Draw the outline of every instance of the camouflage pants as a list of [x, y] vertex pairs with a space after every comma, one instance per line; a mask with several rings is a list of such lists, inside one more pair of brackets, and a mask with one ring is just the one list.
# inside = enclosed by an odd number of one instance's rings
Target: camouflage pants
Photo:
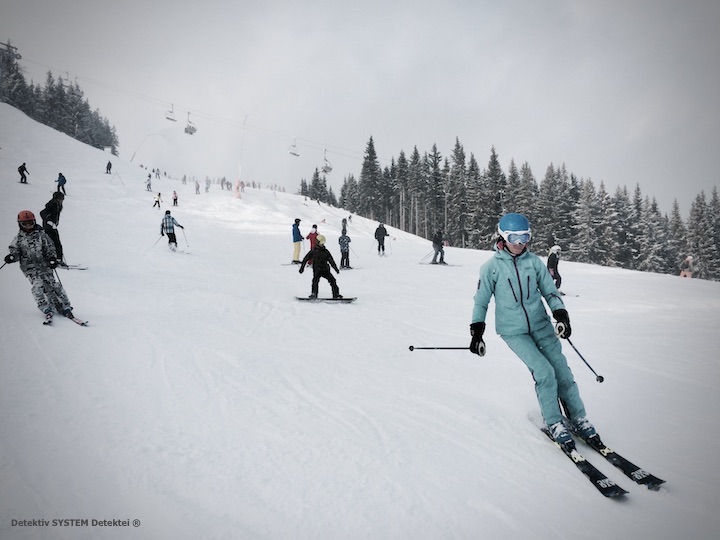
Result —
[[64, 289], [51, 272], [45, 272], [26, 275], [31, 283], [31, 291], [39, 309], [44, 313], [56, 311], [61, 312], [72, 309], [69, 299]]

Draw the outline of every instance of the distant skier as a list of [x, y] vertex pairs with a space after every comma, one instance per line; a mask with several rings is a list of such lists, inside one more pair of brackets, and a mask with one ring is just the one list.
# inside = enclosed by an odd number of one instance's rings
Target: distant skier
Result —
[[680, 272], [679, 276], [685, 278], [692, 278], [694, 271], [693, 256], [688, 255], [683, 261], [680, 265]]
[[22, 165], [18, 167], [18, 171], [20, 175], [20, 183], [27, 183], [27, 175], [29, 175], [29, 173], [26, 166], [26, 163], [22, 163]]
[[318, 228], [316, 224], [312, 224], [311, 231], [305, 238], [309, 240], [310, 244], [310, 250], [314, 249], [317, 240], [318, 234]]
[[151, 183], [152, 181], [152, 177], [150, 173], [148, 173], [148, 177], [146, 181], [146, 190], [148, 191], [152, 191], [152, 187]]
[[[495, 295], [495, 330], [518, 357], [526, 364], [535, 381], [535, 389], [543, 418], [556, 442], [568, 450], [575, 447], [572, 437], [564, 425], [561, 404], [571, 423], [573, 430], [586, 439], [597, 436], [596, 430], [586, 417], [586, 411], [573, 375], [562, 352], [561, 344], [558, 338], [569, 339], [571, 331], [568, 313], [547, 270], [539, 258], [528, 250], [531, 234], [530, 224], [525, 216], [515, 213], [503, 215], [498, 224], [498, 237], [493, 257], [482, 265], [472, 314], [470, 351], [481, 356], [485, 355], [485, 344], [482, 338], [485, 328], [485, 321], [491, 297]], [[550, 308], [558, 329], [554, 329], [543, 302], [543, 298]]]
[[45, 233], [50, 237], [54, 244], [59, 266], [67, 266], [64, 260], [63, 249], [60, 239], [58, 229], [60, 215], [63, 208], [64, 194], [60, 192], [54, 192], [50, 201], [47, 202], [44, 209], [40, 213], [43, 223], [42, 227]]
[[177, 245], [176, 236], [174, 230], [175, 225], [183, 230], [185, 228], [177, 222], [174, 217], [171, 216], [170, 210], [166, 210], [163, 218], [161, 222], [161, 236], [167, 234], [168, 240], [168, 245], [171, 250], [174, 251], [177, 249]]
[[378, 243], [378, 255], [384, 255], [385, 251], [385, 244], [384, 246], [385, 238], [390, 235], [385, 228], [383, 223], [380, 223], [378, 227], [375, 232], [375, 238]]
[[173, 201], [173, 206], [176, 207], [178, 206], [178, 196], [176, 191], [173, 191], [172, 199]]
[[153, 208], [157, 206], [159, 210], [161, 208], [161, 204], [162, 200], [161, 197], [161, 193], [157, 192], [159, 193], [154, 197], [154, 201]]
[[342, 229], [342, 234], [339, 238], [338, 242], [340, 246], [341, 255], [340, 268], [352, 269], [351, 268], [349, 260], [350, 244], [351, 240], [347, 233], [346, 229]]
[[554, 281], [557, 288], [561, 295], [565, 295], [560, 290], [562, 279], [558, 269], [561, 252], [561, 248], [559, 245], [555, 245], [550, 248], [548, 257], [547, 262], [547, 267], [550, 274]]
[[9, 246], [9, 254], [5, 256], [4, 261], [9, 264], [19, 261], [21, 270], [32, 284], [31, 290], [38, 307], [46, 315], [46, 322], [51, 322], [55, 309], [68, 317], [72, 317], [72, 307], [65, 291], [61, 283], [57, 281], [53, 273], [58, 263], [57, 255], [52, 241], [36, 222], [34, 214], [30, 211], [24, 210], [18, 214], [17, 222], [20, 230]]
[[64, 175], [60, 172], [56, 181], [58, 184], [57, 188], [57, 192], [63, 191], [62, 192], [65, 196], [66, 194], [65, 185], [67, 181]]
[[[448, 264], [444, 262], [443, 234], [442, 230], [438, 229], [432, 239], [432, 243], [434, 254], [431, 264]], [[439, 261], [436, 260], [439, 254]]]
[[300, 231], [299, 226], [302, 219], [296, 218], [292, 227], [293, 253], [293, 257], [292, 264], [301, 264], [300, 256], [301, 248], [303, 240], [303, 236]]
[[315, 247], [306, 254], [301, 264], [299, 271], [302, 274], [306, 265], [312, 260], [313, 277], [311, 288], [311, 294], [309, 298], [314, 299], [318, 297], [319, 281], [321, 277], [326, 279], [330, 284], [332, 291], [333, 299], [339, 299], [343, 298], [339, 293], [339, 289], [336, 280], [330, 270], [331, 266], [339, 275], [339, 270], [330, 252], [326, 249], [325, 244], [326, 240], [323, 235], [318, 235]]
[[[310, 245], [309, 250], [312, 251], [316, 245], [318, 234], [318, 229], [316, 224], [312, 224], [311, 231], [306, 237], [309, 241]], [[312, 261], [308, 261], [308, 265], [312, 265]]]
[[110, 174], [111, 173], [112, 165], [111, 161], [108, 161], [107, 165], [106, 166], [106, 174]]

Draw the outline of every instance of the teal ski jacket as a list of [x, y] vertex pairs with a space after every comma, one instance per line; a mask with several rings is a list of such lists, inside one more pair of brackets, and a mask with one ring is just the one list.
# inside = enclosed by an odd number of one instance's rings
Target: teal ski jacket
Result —
[[517, 257], [496, 247], [496, 253], [481, 267], [477, 290], [474, 299], [472, 322], [485, 322], [490, 299], [495, 295], [495, 330], [500, 335], [513, 335], [533, 333], [553, 324], [542, 301], [543, 297], [551, 311], [565, 308], [552, 278], [544, 263], [534, 254], [527, 250]]

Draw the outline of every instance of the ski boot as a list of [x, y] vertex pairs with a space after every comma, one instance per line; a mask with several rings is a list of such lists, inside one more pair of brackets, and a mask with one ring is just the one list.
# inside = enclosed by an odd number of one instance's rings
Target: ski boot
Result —
[[587, 417], [582, 417], [571, 421], [570, 430], [581, 438], [586, 441], [594, 437], [599, 437], [593, 425], [588, 421]]
[[567, 429], [564, 423], [561, 421], [548, 426], [548, 429], [556, 443], [567, 453], [572, 452], [575, 448], [575, 444], [570, 433]]

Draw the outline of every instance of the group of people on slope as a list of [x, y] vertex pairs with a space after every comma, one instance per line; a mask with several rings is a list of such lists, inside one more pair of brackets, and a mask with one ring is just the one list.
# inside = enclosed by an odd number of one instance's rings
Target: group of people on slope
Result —
[[[534, 379], [537, 398], [543, 419], [555, 441], [567, 451], [575, 446], [570, 431], [587, 440], [598, 436], [596, 429], [588, 420], [584, 404], [558, 338], [567, 339], [571, 336], [570, 318], [559, 291], [562, 280], [558, 270], [561, 249], [558, 245], [552, 247], [546, 265], [529, 248], [532, 232], [528, 219], [523, 214], [509, 213], [499, 219], [493, 257], [482, 265], [474, 300], [470, 326], [470, 351], [480, 356], [485, 356], [486, 346], [483, 339], [490, 300], [495, 297], [495, 331], [527, 367]], [[12, 241], [4, 260], [7, 265], [18, 261], [25, 276], [30, 280], [32, 293], [39, 309], [51, 320], [55, 311], [72, 317], [72, 307], [65, 291], [53, 273], [62, 260], [62, 248], [57, 230], [65, 194], [57, 191], [41, 213], [43, 227], [38, 225], [32, 212], [24, 209], [17, 216], [19, 231]], [[311, 297], [317, 298], [320, 277], [328, 280], [334, 299], [342, 298], [336, 280], [330, 270], [340, 271], [326, 245], [326, 237], [318, 233], [316, 224], [307, 238], [311, 244], [311, 250], [300, 260], [300, 249], [303, 238], [299, 228], [301, 220], [297, 218], [292, 227], [294, 248], [293, 263], [300, 264], [299, 272], [303, 273], [306, 266], [311, 265], [313, 270]], [[161, 223], [161, 236], [167, 234], [171, 249], [177, 246], [174, 227], [182, 227], [167, 209]], [[378, 244], [378, 253], [384, 252], [384, 239], [389, 235], [381, 223], [375, 233]], [[440, 230], [433, 240], [436, 257], [443, 263], [442, 234]], [[339, 242], [342, 249], [349, 248], [350, 239], [344, 226]], [[685, 270], [692, 278], [692, 256], [687, 256]], [[546, 309], [547, 304], [556, 323], [554, 328]], [[349, 269], [349, 255], [345, 260]]]
[[[31, 283], [31, 291], [38, 308], [42, 311], [49, 322], [56, 312], [72, 318], [72, 307], [67, 294], [56, 274], [56, 267], [68, 267], [65, 260], [63, 247], [58, 230], [66, 194], [65, 189], [66, 179], [61, 172], [56, 181], [58, 185], [57, 189], [41, 211], [42, 225], [37, 224], [35, 214], [29, 210], [21, 210], [17, 215], [18, 232], [9, 245], [9, 252], [4, 258], [4, 264], [20, 263], [21, 270]], [[168, 246], [174, 251], [178, 248], [174, 227], [184, 228], [175, 219], [167, 209], [161, 223], [160, 235], [168, 237]], [[24, 162], [18, 169], [21, 175], [20, 183], [27, 183], [27, 168]], [[173, 191], [173, 205], [177, 207], [177, 194]], [[106, 172], [110, 172], [111, 164], [109, 161]], [[160, 200], [159, 192], [156, 200]]]
[[[61, 171], [55, 181], [58, 184], [57, 189], [58, 192], [62, 192], [65, 196], [67, 194], [66, 192], [65, 185], [68, 181]], [[27, 184], [27, 176], [30, 174], [28, 170], [25, 161], [17, 169], [20, 176], [20, 183]]]
[[[326, 279], [330, 285], [333, 299], [342, 299], [336, 279], [331, 272], [331, 267], [338, 275], [341, 269], [351, 269], [349, 261], [350, 239], [346, 229], [347, 221], [343, 220], [342, 234], [339, 239], [341, 254], [341, 264], [339, 268], [326, 246], [326, 237], [318, 232], [318, 226], [313, 223], [310, 233], [304, 238], [300, 230], [301, 219], [296, 218], [292, 226], [293, 248], [293, 255], [292, 264], [300, 264], [299, 273], [303, 273], [306, 266], [310, 266], [313, 271], [310, 299], [318, 298], [319, 282], [320, 278]], [[310, 241], [310, 248], [301, 261], [300, 256], [303, 239]]]
[[[539, 258], [528, 250], [532, 232], [528, 220], [522, 214], [510, 213], [500, 218], [494, 256], [482, 266], [475, 296], [470, 327], [471, 339], [469, 349], [472, 353], [484, 356], [486, 349], [483, 339], [486, 317], [491, 297], [495, 297], [495, 330], [526, 365], [535, 380], [537, 396], [544, 421], [555, 440], [566, 448], [574, 446], [573, 440], [563, 419], [566, 414], [573, 431], [587, 439], [598, 436], [594, 427], [587, 418], [585, 408], [572, 373], [562, 352], [559, 338], [568, 339], [571, 334], [570, 318], [557, 288], [561, 280], [557, 270], [560, 250], [557, 245], [552, 248], [553, 261], [546, 267]], [[325, 247], [325, 236], [317, 235], [313, 246], [303, 260], [298, 261], [302, 236], [299, 231], [300, 219], [296, 219], [292, 229], [295, 248], [293, 262], [300, 262], [300, 273], [311, 260], [314, 264], [311, 297], [317, 297], [319, 278], [324, 277], [330, 284], [334, 298], [340, 297], [338, 286], [330, 271], [330, 267], [339, 272], [331, 255]], [[433, 241], [436, 258], [443, 263], [442, 232], [438, 231]], [[388, 236], [381, 223], [375, 237], [379, 241]], [[542, 300], [548, 305], [558, 325], [554, 328]]]

